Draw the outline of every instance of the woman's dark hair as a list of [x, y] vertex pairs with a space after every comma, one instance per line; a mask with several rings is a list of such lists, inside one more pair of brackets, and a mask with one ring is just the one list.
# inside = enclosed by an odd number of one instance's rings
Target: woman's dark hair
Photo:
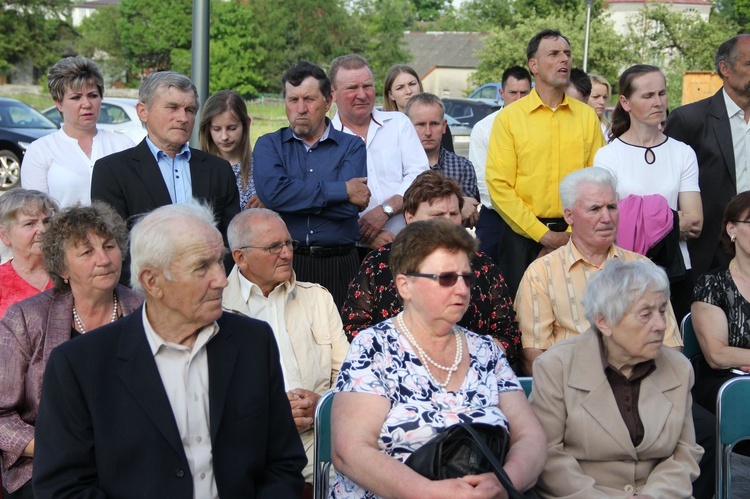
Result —
[[[630, 100], [635, 90], [634, 81], [641, 76], [655, 72], [662, 73], [659, 67], [651, 65], [639, 64], [631, 67], [624, 71], [619, 78], [618, 85], [619, 94]], [[612, 122], [608, 136], [609, 142], [619, 137], [629, 129], [631, 124], [629, 113], [622, 108], [619, 98], [612, 116]]]
[[106, 240], [113, 239], [120, 249], [123, 256], [127, 253], [128, 234], [125, 222], [116, 211], [107, 204], [102, 202], [93, 202], [91, 206], [83, 206], [79, 204], [64, 209], [55, 215], [51, 220], [48, 228], [44, 234], [42, 247], [45, 269], [52, 280], [55, 288], [59, 290], [69, 289], [69, 284], [64, 282], [61, 276], [67, 269], [66, 252], [69, 247], [77, 243], [87, 241], [90, 232]]
[[734, 244], [731, 240], [727, 232], [727, 225], [731, 222], [735, 223], [746, 218], [750, 212], [750, 191], [745, 191], [735, 196], [730, 200], [725, 209], [720, 236], [720, 241], [727, 254], [734, 258], [735, 250]]

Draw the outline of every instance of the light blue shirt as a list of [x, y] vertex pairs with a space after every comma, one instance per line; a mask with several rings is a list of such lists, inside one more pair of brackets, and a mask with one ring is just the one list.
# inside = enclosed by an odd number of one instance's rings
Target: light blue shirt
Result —
[[192, 201], [192, 189], [190, 167], [189, 162], [191, 157], [191, 153], [188, 145], [184, 144], [179, 153], [177, 153], [173, 159], [161, 150], [146, 136], [146, 141], [149, 148], [153, 154], [170, 195], [172, 203], [186, 203]]

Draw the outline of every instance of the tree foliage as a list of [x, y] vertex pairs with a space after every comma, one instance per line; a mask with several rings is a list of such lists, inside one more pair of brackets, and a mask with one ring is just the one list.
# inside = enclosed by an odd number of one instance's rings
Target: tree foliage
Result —
[[35, 76], [44, 75], [50, 65], [62, 57], [69, 54], [75, 35], [70, 23], [71, 2], [67, 0], [5, 0], [0, 8], [0, 72], [7, 72], [14, 64], [31, 59]]
[[[502, 28], [491, 31], [485, 40], [483, 48], [479, 53], [480, 64], [472, 79], [475, 84], [501, 80], [502, 72], [511, 65], [527, 66], [526, 51], [527, 45], [532, 36], [542, 30], [548, 28], [557, 29], [570, 40], [573, 57], [573, 67], [583, 67], [585, 28], [585, 10], [578, 10], [565, 14], [560, 14], [539, 18], [533, 17], [524, 19], [513, 27]], [[587, 71], [600, 74], [611, 80], [616, 81], [620, 70], [631, 60], [631, 52], [623, 48], [625, 44], [623, 38], [615, 32], [610, 22], [604, 17], [592, 18], [590, 33], [590, 41]]]
[[189, 66], [184, 67], [185, 53], [189, 54], [191, 46], [192, 28], [192, 0], [122, 0], [118, 5], [120, 16], [118, 26], [125, 55], [141, 73], [162, 70], [172, 70], [189, 73]]
[[376, 84], [379, 88], [389, 67], [397, 63], [409, 63], [412, 55], [402, 47], [403, 33], [415, 23], [415, 14], [412, 3], [408, 0], [357, 0], [352, 6], [356, 22], [361, 28], [363, 39], [361, 47], [358, 52], [367, 58], [373, 70]]
[[110, 5], [97, 10], [84, 20], [79, 28], [80, 37], [76, 44], [76, 49], [79, 54], [92, 59], [96, 61], [106, 79], [113, 79], [126, 84], [132, 79], [132, 68], [123, 48], [119, 27], [120, 14], [116, 5]]
[[639, 34], [629, 38], [631, 50], [635, 55], [631, 62], [650, 64], [661, 67], [667, 78], [669, 101], [673, 106], [681, 102], [683, 71], [713, 71], [716, 50], [721, 43], [737, 32], [738, 27], [734, 22], [721, 16], [713, 15], [708, 23], [696, 13], [688, 12], [677, 13], [669, 9], [664, 5], [654, 5], [645, 9], [632, 25], [639, 27], [632, 31]]
[[449, 0], [412, 0], [413, 7], [417, 18], [420, 21], [435, 21], [439, 19], [441, 14], [445, 12], [450, 5]]

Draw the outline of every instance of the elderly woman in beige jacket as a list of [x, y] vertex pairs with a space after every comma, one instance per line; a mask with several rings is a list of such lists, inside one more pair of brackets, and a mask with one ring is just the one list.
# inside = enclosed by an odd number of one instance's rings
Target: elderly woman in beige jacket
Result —
[[592, 326], [587, 332], [553, 347], [535, 360], [531, 405], [545, 430], [548, 442], [548, 458], [536, 489], [541, 497], [592, 498], [606, 497], [669, 498], [682, 499], [692, 496], [692, 481], [697, 477], [702, 449], [696, 444], [692, 418], [690, 390], [693, 384], [693, 372], [689, 362], [681, 353], [662, 345], [666, 322], [664, 317], [669, 298], [669, 285], [665, 272], [649, 261], [623, 262], [613, 260], [592, 278], [583, 297], [586, 316]]

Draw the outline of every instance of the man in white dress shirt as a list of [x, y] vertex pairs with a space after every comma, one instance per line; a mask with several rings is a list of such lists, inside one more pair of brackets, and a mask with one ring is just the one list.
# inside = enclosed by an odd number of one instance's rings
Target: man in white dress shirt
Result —
[[[476, 227], [476, 234], [479, 241], [479, 249], [497, 263], [497, 256], [499, 248], [499, 226], [501, 218], [492, 205], [487, 186], [485, 172], [488, 146], [493, 124], [496, 116], [502, 110], [498, 110], [479, 121], [473, 128], [470, 137], [469, 159], [475, 168], [481, 203], [479, 218]], [[529, 94], [531, 90], [531, 77], [528, 71], [520, 66], [512, 66], [505, 70], [502, 76], [500, 93], [505, 107]]]
[[296, 241], [292, 240], [286, 225], [279, 214], [267, 209], [256, 208], [243, 211], [233, 219], [229, 226], [228, 237], [235, 265], [228, 278], [229, 282], [223, 293], [222, 306], [227, 311], [265, 321], [272, 327], [279, 349], [285, 387], [296, 425], [308, 458], [308, 464], [303, 473], [306, 481], [306, 493], [312, 496], [313, 452], [313, 434], [312, 427], [314, 411], [320, 396], [331, 389], [349, 347], [338, 310], [330, 293], [319, 284], [297, 281], [292, 266]]
[[337, 112], [332, 121], [334, 128], [360, 137], [367, 145], [367, 184], [371, 194], [368, 206], [360, 215], [360, 245], [375, 249], [393, 241], [394, 237], [405, 225], [402, 209], [403, 195], [417, 175], [429, 168], [427, 156], [415, 129], [408, 117], [400, 112], [386, 112], [375, 109], [375, 89], [373, 73], [367, 61], [360, 55], [350, 54], [333, 59], [329, 72], [329, 78], [333, 87], [333, 100], [337, 106]]

